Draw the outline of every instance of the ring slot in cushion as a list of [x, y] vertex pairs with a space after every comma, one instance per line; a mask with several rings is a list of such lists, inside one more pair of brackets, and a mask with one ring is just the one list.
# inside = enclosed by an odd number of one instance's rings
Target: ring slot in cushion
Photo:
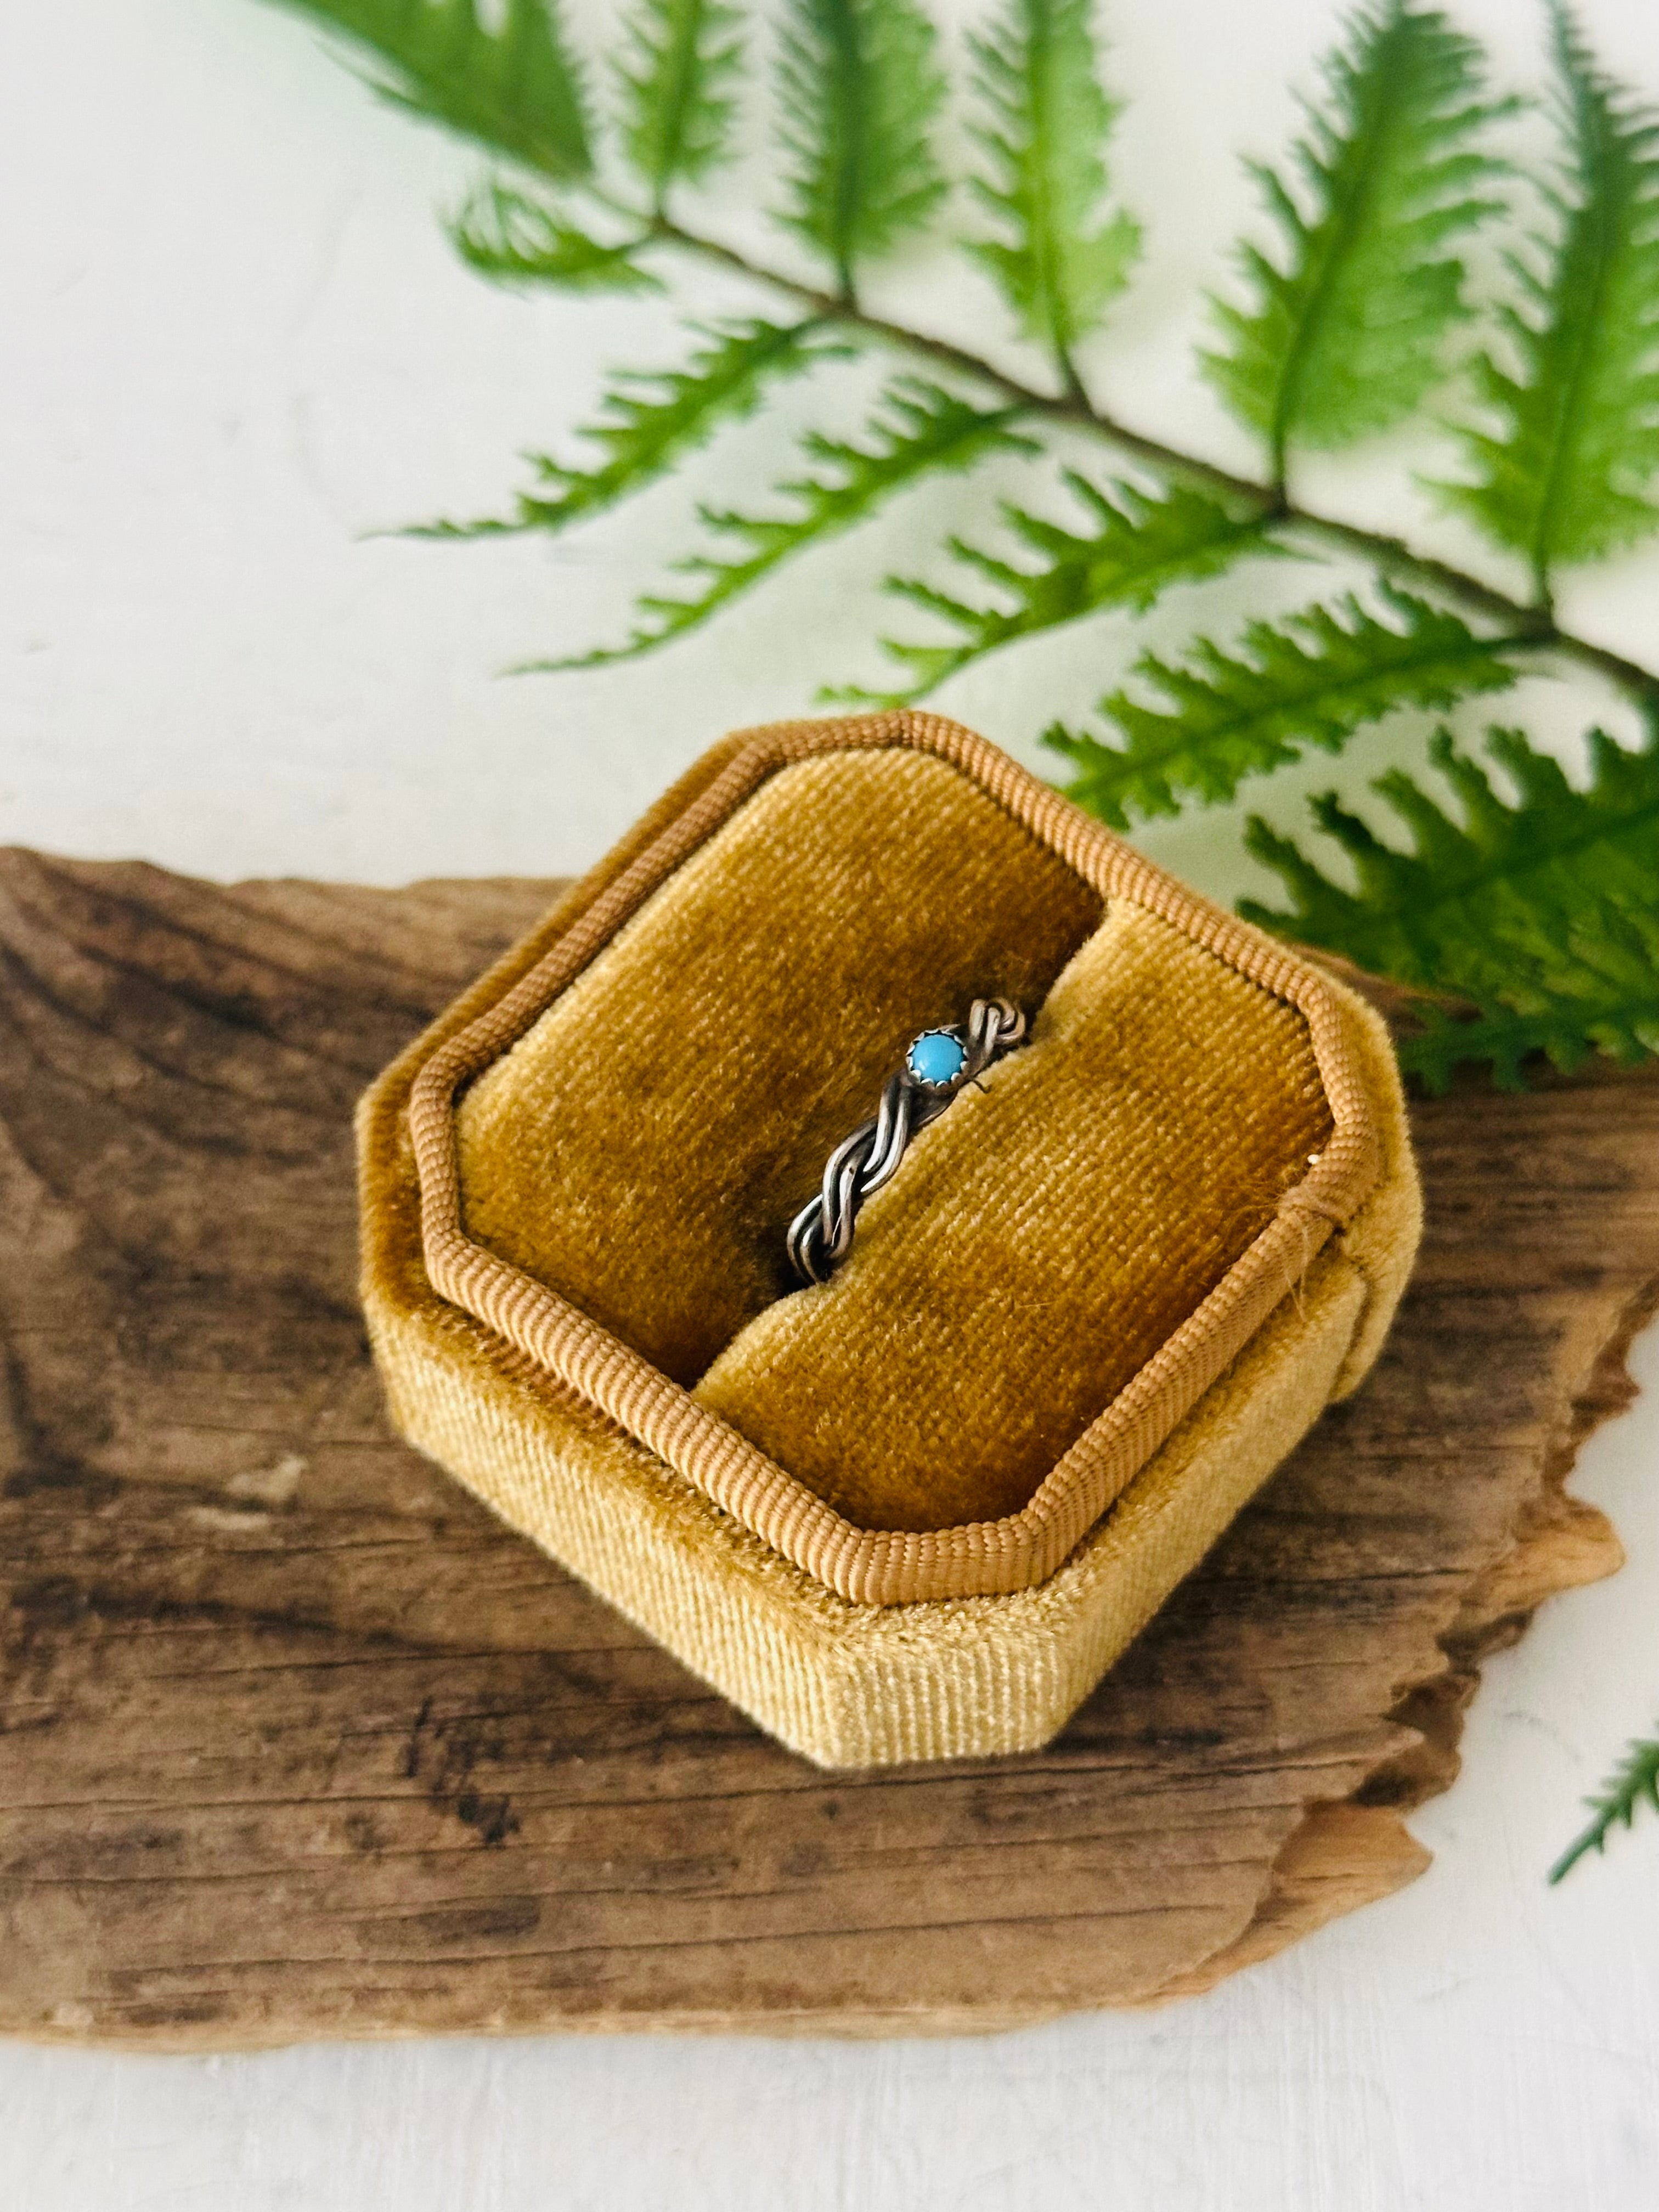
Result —
[[1115, 902], [1101, 927], [1066, 966], [1038, 1018], [1032, 1045], [1000, 1064], [916, 1139], [891, 1183], [866, 1206], [850, 1259], [832, 1281], [769, 1306], [720, 1354], [695, 1395], [859, 1526], [923, 1530], [1016, 1513], [1075, 1439], [1208, 1293], [1264, 1224], [1330, 1132], [1329, 1112], [1302, 1017], [1143, 908]]

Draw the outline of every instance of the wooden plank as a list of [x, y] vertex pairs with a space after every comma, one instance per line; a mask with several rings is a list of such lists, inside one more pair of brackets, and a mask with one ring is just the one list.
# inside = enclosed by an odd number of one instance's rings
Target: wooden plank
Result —
[[428, 884], [398, 892], [294, 883], [216, 887], [143, 867], [0, 855], [0, 2027], [33, 2037], [206, 2049], [323, 2036], [637, 2026], [872, 2033], [998, 2027], [1079, 2007], [1152, 2002], [1198, 1988], [1410, 1879], [1425, 1862], [1400, 1815], [1449, 1780], [1480, 1659], [1550, 1592], [1609, 1571], [1620, 1553], [1607, 1523], [1561, 1488], [1581, 1437], [1626, 1397], [1623, 1350], [1659, 1297], [1659, 1079], [1606, 1074], [1511, 1098], [1472, 1089], [1416, 1112], [1431, 1224], [1419, 1275], [1385, 1360], [1358, 1400], [1333, 1412], [1045, 1754], [1014, 1760], [829, 1778], [791, 1757], [390, 1436], [356, 1310], [349, 1109], [368, 1076], [551, 896], [547, 884]]

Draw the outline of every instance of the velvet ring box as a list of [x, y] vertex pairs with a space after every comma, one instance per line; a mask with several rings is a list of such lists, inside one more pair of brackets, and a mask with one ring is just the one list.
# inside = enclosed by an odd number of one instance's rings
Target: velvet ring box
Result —
[[[617, 848], [376, 1082], [359, 1113], [366, 1313], [394, 1419], [407, 1437], [790, 1747], [829, 1766], [1013, 1752], [1048, 1740], [1328, 1403], [1354, 1388], [1376, 1354], [1416, 1251], [1420, 1208], [1392, 1049], [1376, 1015], [1308, 962], [1194, 896], [973, 733], [934, 715], [898, 713], [742, 732], [702, 757]], [[830, 1282], [793, 1289], [783, 1237], [835, 1146], [867, 1115], [911, 1037], [1000, 995], [1028, 1011], [1031, 1036], [917, 1136]]]

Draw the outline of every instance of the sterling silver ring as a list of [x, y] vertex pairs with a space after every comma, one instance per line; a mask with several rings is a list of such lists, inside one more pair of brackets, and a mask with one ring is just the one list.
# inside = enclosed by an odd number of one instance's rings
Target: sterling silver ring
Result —
[[1006, 1000], [975, 1000], [965, 1024], [922, 1031], [909, 1044], [902, 1064], [883, 1089], [877, 1113], [853, 1132], [828, 1158], [819, 1193], [797, 1214], [787, 1232], [787, 1249], [791, 1267], [803, 1284], [823, 1283], [850, 1249], [859, 1212], [866, 1200], [891, 1178], [914, 1135], [944, 1112], [954, 1097], [998, 1059], [1025, 1040], [1026, 1015]]

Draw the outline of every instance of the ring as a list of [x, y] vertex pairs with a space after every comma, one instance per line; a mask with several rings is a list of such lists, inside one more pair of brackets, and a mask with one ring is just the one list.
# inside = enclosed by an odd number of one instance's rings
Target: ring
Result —
[[1007, 1000], [975, 1000], [965, 1024], [924, 1030], [911, 1041], [902, 1066], [884, 1087], [877, 1113], [852, 1133], [829, 1158], [819, 1193], [796, 1216], [787, 1234], [787, 1251], [792, 1268], [803, 1285], [823, 1283], [849, 1250], [859, 1212], [866, 1200], [891, 1178], [914, 1135], [944, 1112], [958, 1092], [974, 1082], [992, 1063], [1025, 1040], [1026, 1015]]

